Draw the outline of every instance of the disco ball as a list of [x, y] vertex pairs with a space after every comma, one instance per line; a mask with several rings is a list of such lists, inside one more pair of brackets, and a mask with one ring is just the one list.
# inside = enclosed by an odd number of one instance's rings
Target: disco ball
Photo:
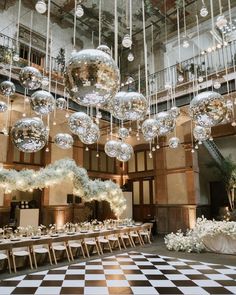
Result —
[[206, 127], [198, 126], [199, 125], [195, 126], [193, 130], [193, 134], [195, 139], [201, 142], [206, 140], [210, 138], [211, 134], [211, 129]]
[[156, 119], [158, 123], [159, 129], [159, 135], [161, 136], [166, 135], [174, 129], [175, 125], [175, 121], [173, 117], [170, 112], [164, 111], [166, 112], [161, 112], [156, 115]]
[[59, 133], [55, 135], [54, 140], [55, 144], [60, 148], [63, 149], [67, 149], [71, 148], [74, 142], [73, 138], [70, 134], [64, 133]]
[[170, 110], [169, 111], [169, 112], [173, 118], [177, 118], [180, 114], [180, 109], [176, 106], [172, 106]]
[[180, 141], [179, 138], [175, 137], [171, 137], [169, 140], [169, 147], [174, 149], [178, 147]]
[[0, 93], [5, 96], [10, 96], [14, 94], [16, 89], [14, 84], [10, 81], [3, 81], [2, 83], [1, 81], [0, 88]]
[[65, 98], [61, 97], [60, 97], [56, 99], [56, 108], [62, 110], [66, 109], [67, 107], [67, 102]]
[[142, 132], [146, 141], [150, 141], [151, 140], [157, 136], [158, 136], [159, 128], [159, 127], [158, 123], [156, 119], [152, 119], [150, 118], [145, 120], [142, 125]]
[[65, 85], [68, 92], [73, 100], [78, 103], [87, 106], [93, 105], [94, 106], [99, 104], [100, 105], [104, 104], [110, 101], [113, 96], [117, 93], [120, 83], [120, 75], [119, 70], [111, 56], [101, 50], [95, 49], [86, 49], [75, 53], [71, 58], [66, 68], [65, 75]]
[[54, 106], [55, 101], [53, 95], [52, 97], [51, 93], [43, 90], [39, 90], [35, 92], [34, 92], [30, 98], [30, 105], [32, 109], [36, 114], [41, 115], [46, 115], [50, 113], [54, 110]]
[[70, 117], [68, 121], [69, 125], [70, 131], [75, 134], [78, 135], [84, 134], [87, 128], [88, 128], [92, 125], [92, 121], [91, 119], [86, 113], [82, 112], [74, 112]]
[[17, 148], [19, 150], [23, 152], [29, 153], [36, 152], [40, 150], [44, 147], [47, 142], [48, 138], [48, 132], [41, 119], [37, 118], [22, 118], [15, 123], [11, 130], [11, 137], [12, 141]]
[[116, 140], [110, 140], [106, 142], [104, 149], [106, 154], [110, 157], [116, 157], [118, 156], [121, 142]]
[[6, 112], [8, 108], [7, 104], [3, 101], [0, 101], [0, 113]]
[[139, 120], [143, 119], [147, 112], [148, 107], [148, 103], [146, 99], [141, 93], [135, 92], [118, 92], [116, 96], [113, 99], [111, 103], [110, 107], [112, 110], [114, 117], [121, 120], [133, 120], [131, 121]]
[[39, 70], [33, 67], [31, 67], [27, 66], [27, 67], [22, 68], [19, 74], [19, 80], [21, 85], [27, 89], [31, 90], [35, 90], [41, 87], [42, 81], [42, 76]]
[[99, 45], [97, 48], [97, 50], [100, 50], [108, 54], [109, 55], [111, 55], [111, 51], [109, 47], [105, 45]]
[[86, 129], [85, 130], [83, 134], [79, 134], [79, 137], [82, 143], [83, 142], [85, 144], [92, 144], [98, 141], [98, 140], [100, 136], [100, 131], [98, 125], [97, 125], [94, 123], [93, 123]]
[[122, 142], [120, 145], [119, 152], [118, 157], [117, 155], [117, 160], [124, 162], [127, 162], [132, 156], [133, 152], [133, 148], [130, 144]]
[[221, 84], [219, 80], [217, 80], [213, 82], [213, 85], [214, 89], [218, 90], [219, 88], [220, 90]]
[[123, 139], [126, 139], [129, 135], [129, 130], [127, 128], [123, 127], [119, 128], [118, 132], [118, 136]]
[[224, 15], [219, 15], [217, 18], [216, 22], [216, 26], [221, 30], [223, 29], [223, 27], [227, 25], [227, 20]]
[[227, 112], [227, 108], [225, 100], [225, 98], [218, 93], [211, 91], [208, 91], [200, 93], [198, 95], [194, 97], [190, 103], [190, 115], [193, 119], [197, 125], [199, 125], [203, 127], [211, 127], [216, 125], [222, 121], [224, 119]]

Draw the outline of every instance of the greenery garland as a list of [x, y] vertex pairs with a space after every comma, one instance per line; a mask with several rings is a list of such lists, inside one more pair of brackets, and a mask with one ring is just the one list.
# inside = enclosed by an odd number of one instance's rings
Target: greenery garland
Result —
[[72, 179], [73, 181], [73, 194], [82, 197], [86, 202], [90, 202], [94, 200], [102, 201], [104, 200], [110, 203], [111, 209], [118, 218], [125, 209], [126, 207], [126, 200], [120, 187], [112, 181], [90, 180], [87, 173], [86, 169], [77, 166], [73, 159], [61, 159], [37, 171], [26, 169], [20, 171], [4, 169], [0, 170], [0, 187], [4, 188], [6, 193], [10, 193], [12, 190], [29, 191], [36, 189], [42, 189], [59, 183], [67, 178]]

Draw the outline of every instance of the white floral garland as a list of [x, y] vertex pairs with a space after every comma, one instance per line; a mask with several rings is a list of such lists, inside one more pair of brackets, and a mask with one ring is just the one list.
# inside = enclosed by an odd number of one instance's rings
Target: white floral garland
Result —
[[168, 250], [180, 251], [193, 252], [201, 252], [205, 250], [205, 247], [202, 240], [206, 236], [215, 236], [221, 234], [228, 235], [236, 240], [236, 222], [230, 221], [222, 221], [208, 220], [203, 217], [202, 218], [198, 218], [195, 226], [192, 230], [187, 230], [186, 235], [180, 230], [175, 233], [170, 233], [164, 237], [165, 243]]
[[71, 159], [61, 159], [37, 171], [26, 169], [20, 171], [4, 169], [0, 170], [0, 187], [4, 188], [6, 193], [8, 193], [13, 190], [28, 191], [35, 189], [42, 189], [59, 183], [66, 178], [69, 178], [73, 180], [73, 194], [77, 195], [84, 199], [87, 203], [93, 200], [103, 201], [104, 200], [110, 203], [111, 209], [118, 218], [125, 209], [126, 207], [126, 200], [120, 187], [112, 181], [90, 180], [88, 176], [87, 172], [84, 168], [77, 166], [75, 162]]

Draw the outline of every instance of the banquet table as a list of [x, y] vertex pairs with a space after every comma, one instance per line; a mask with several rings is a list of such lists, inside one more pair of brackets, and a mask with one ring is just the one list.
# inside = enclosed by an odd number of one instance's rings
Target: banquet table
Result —
[[4, 239], [0, 240], [0, 250], [10, 250], [15, 247], [25, 247], [42, 244], [49, 244], [49, 245], [54, 242], [62, 242], [60, 241], [66, 242], [70, 240], [78, 240], [88, 238], [103, 236], [124, 233], [128, 233], [134, 231], [140, 231], [145, 229], [151, 226], [152, 228], [152, 224], [148, 223], [143, 224], [131, 226], [126, 226], [119, 227], [112, 229], [98, 230], [100, 231], [90, 230], [85, 233], [78, 232], [68, 233], [64, 232], [62, 233], [58, 233], [58, 236], [47, 235], [43, 235], [36, 239], [33, 237], [23, 237], [16, 241], [14, 241], [10, 239]]
[[226, 254], [236, 254], [236, 237], [224, 234], [218, 234], [216, 235], [207, 235], [203, 237], [202, 236], [202, 241], [208, 251], [217, 253]]

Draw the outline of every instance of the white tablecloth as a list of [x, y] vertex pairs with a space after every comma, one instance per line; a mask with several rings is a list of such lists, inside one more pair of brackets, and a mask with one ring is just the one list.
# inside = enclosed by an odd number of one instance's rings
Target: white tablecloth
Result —
[[204, 236], [202, 239], [203, 242], [207, 250], [212, 252], [226, 254], [236, 254], [236, 240], [235, 236], [234, 238], [228, 235], [220, 234], [219, 235], [211, 236], [212, 235]]

